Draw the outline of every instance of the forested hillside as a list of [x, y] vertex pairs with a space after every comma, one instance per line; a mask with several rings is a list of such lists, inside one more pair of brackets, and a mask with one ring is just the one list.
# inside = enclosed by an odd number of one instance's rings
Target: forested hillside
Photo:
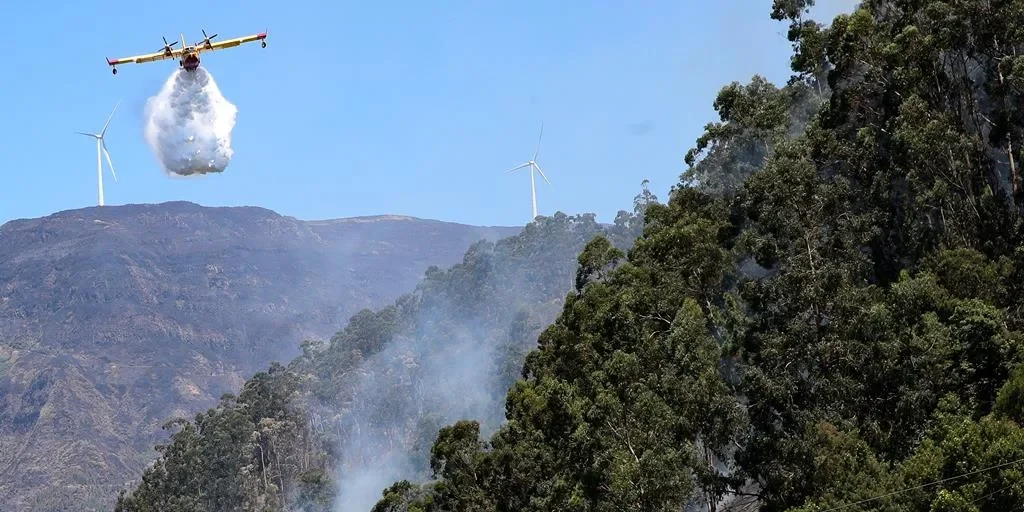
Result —
[[639, 234], [644, 206], [657, 200], [645, 185], [630, 213], [622, 211], [613, 226], [600, 226], [591, 215], [539, 217], [519, 234], [494, 242], [482, 241], [468, 248], [462, 263], [444, 270], [432, 266], [417, 289], [384, 309], [360, 311], [328, 343], [304, 342], [303, 355], [286, 365], [275, 364], [247, 381], [236, 396], [226, 395], [219, 406], [193, 419], [184, 418], [167, 425], [177, 431], [154, 466], [144, 474], [140, 483], [119, 499], [117, 510], [201, 511], [286, 509], [327, 510], [333, 502], [348, 510], [369, 510], [380, 497], [381, 490], [398, 478], [429, 478], [429, 448], [441, 426], [466, 417], [479, 418], [488, 430], [496, 429], [503, 417], [503, 397], [519, 375], [527, 351], [534, 347], [540, 330], [554, 320], [576, 279], [576, 256], [596, 234], [604, 234], [625, 250]]
[[431, 450], [431, 465], [440, 481], [420, 486], [403, 480], [389, 489], [375, 511], [576, 511], [781, 510], [1006, 511], [1024, 508], [1024, 369], [1021, 364], [1024, 261], [1019, 166], [1024, 114], [1024, 4], [1014, 0], [871, 0], [825, 27], [805, 19], [804, 0], [775, 0], [771, 16], [790, 21], [795, 80], [780, 89], [760, 79], [725, 87], [714, 102], [721, 121], [710, 124], [687, 159], [691, 166], [665, 204], [647, 208], [645, 232], [625, 258], [614, 258], [597, 239], [580, 256], [582, 270], [614, 268], [594, 277], [569, 296], [557, 320], [543, 331], [507, 401], [507, 422], [493, 435], [482, 434], [472, 416], [444, 427]]
[[[766, 510], [1006, 511], [1024, 508], [1024, 365], [1024, 229], [1019, 165], [1024, 134], [1024, 4], [1009, 0], [872, 0], [825, 26], [806, 18], [806, 0], [774, 0], [770, 16], [790, 24], [794, 78], [782, 87], [758, 78], [724, 87], [713, 103], [719, 115], [685, 158], [689, 167], [664, 204], [644, 204], [643, 234], [631, 247], [598, 235], [579, 254], [572, 288], [551, 324], [537, 333], [513, 303], [491, 311], [496, 288], [520, 289], [515, 280], [491, 281], [504, 259], [475, 247], [463, 265], [431, 276], [417, 293], [382, 311], [360, 315], [326, 347], [250, 380], [237, 398], [183, 429], [156, 467], [119, 509], [216, 510], [277, 508], [282, 498], [326, 511], [337, 488], [329, 480], [350, 478], [352, 450], [343, 440], [355, 430], [379, 434], [354, 457], [383, 461], [402, 442], [432, 474], [399, 479], [385, 490], [373, 511], [591, 511]], [[533, 346], [506, 398], [505, 421], [495, 429], [495, 416], [471, 407], [451, 410], [437, 404], [438, 387], [454, 381], [464, 396], [501, 391], [491, 372], [454, 372], [448, 381], [415, 378], [438, 348], [409, 334], [478, 330], [488, 317], [519, 327], [498, 338], [520, 348]], [[388, 376], [369, 405], [344, 380], [366, 382], [365, 362], [398, 346], [374, 377]], [[457, 313], [441, 318], [405, 313], [428, 297]], [[354, 412], [326, 422], [313, 411], [333, 407]], [[442, 355], [455, 361], [466, 345], [451, 335], [453, 351]], [[308, 392], [322, 399], [308, 410], [299, 405]], [[538, 256], [526, 251], [519, 268]]]
[[112, 507], [118, 489], [154, 459], [152, 445], [167, 438], [160, 425], [174, 415], [191, 415], [215, 405], [223, 391], [236, 391], [246, 378], [276, 359], [290, 359], [300, 354], [296, 341], [306, 337], [327, 338], [359, 309], [385, 306], [415, 286], [428, 266], [456, 264], [469, 245], [481, 239], [495, 240], [519, 232], [521, 227], [483, 227], [398, 216], [303, 221], [257, 207], [208, 207], [176, 201], [164, 203], [93, 207], [57, 212], [42, 218], [13, 220], [0, 226], [0, 511], [93, 510]]

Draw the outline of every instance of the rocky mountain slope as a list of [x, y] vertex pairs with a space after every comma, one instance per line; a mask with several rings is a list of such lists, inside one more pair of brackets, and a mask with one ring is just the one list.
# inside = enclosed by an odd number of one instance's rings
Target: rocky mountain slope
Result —
[[55, 510], [107, 508], [117, 489], [156, 456], [150, 446], [167, 438], [160, 425], [176, 416], [190, 417], [215, 403], [222, 393], [235, 391], [247, 376], [275, 360], [288, 360], [297, 354], [303, 338], [329, 336], [359, 309], [379, 307], [412, 288], [430, 265], [448, 266], [460, 260], [468, 245], [482, 238], [493, 240], [516, 233], [520, 228], [488, 228], [393, 216], [305, 222], [259, 208], [209, 208], [182, 202], [134, 205], [65, 211], [40, 219], [10, 221], [0, 228], [0, 500], [7, 510]]

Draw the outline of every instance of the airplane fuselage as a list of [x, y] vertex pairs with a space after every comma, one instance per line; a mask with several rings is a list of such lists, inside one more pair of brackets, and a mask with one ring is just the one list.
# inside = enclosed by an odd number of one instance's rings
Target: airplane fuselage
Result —
[[200, 64], [200, 60], [197, 52], [185, 52], [179, 61], [180, 66], [187, 71], [192, 72], [196, 70]]

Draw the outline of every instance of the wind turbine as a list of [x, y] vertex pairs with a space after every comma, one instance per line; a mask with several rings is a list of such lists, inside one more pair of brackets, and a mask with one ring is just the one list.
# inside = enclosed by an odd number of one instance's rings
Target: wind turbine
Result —
[[104, 202], [102, 168], [100, 151], [102, 151], [105, 156], [110, 167], [110, 171], [116, 183], [117, 179], [109, 153], [106, 148], [104, 136], [111, 119], [119, 104], [119, 101], [114, 107], [100, 133], [75, 132], [82, 135], [92, 137], [96, 139], [97, 151], [97, 167], [98, 189], [98, 196], [99, 206], [103, 206]]
[[534, 169], [539, 172], [543, 179], [550, 185], [550, 183], [539, 166], [536, 162], [537, 155], [539, 154], [539, 149], [541, 140], [543, 133], [543, 122], [541, 125], [540, 134], [535, 152], [532, 158], [526, 162], [518, 166], [508, 170], [506, 173], [510, 173], [528, 166], [530, 169], [532, 205], [532, 211], [533, 215], [531, 221], [538, 216], [537, 208]]

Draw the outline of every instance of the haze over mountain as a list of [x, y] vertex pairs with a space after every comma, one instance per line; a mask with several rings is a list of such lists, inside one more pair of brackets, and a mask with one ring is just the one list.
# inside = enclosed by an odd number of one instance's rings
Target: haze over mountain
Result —
[[[810, 0], [775, 0], [770, 17], [789, 24], [793, 75], [782, 83], [759, 76], [725, 84], [710, 101], [718, 114], [682, 156], [688, 166], [663, 203], [644, 203], [642, 230], [586, 230], [586, 237], [556, 236], [560, 219], [544, 219], [492, 247], [480, 243], [448, 271], [431, 271], [415, 292], [382, 309], [353, 319], [329, 344], [314, 346], [287, 365], [272, 365], [192, 422], [180, 423], [173, 440], [134, 488], [118, 497], [117, 512], [267, 510], [404, 512], [707, 511], [821, 512], [839, 510], [999, 512], [1024, 509], [1024, 182], [1019, 165], [1024, 141], [1024, 13], [1021, 2], [874, 0], [824, 25], [807, 17]], [[481, 371], [481, 361], [510, 372]], [[399, 451], [409, 464], [391, 465]]]
[[167, 437], [159, 426], [174, 416], [189, 417], [213, 404], [222, 393], [237, 390], [244, 379], [273, 360], [291, 360], [304, 338], [330, 336], [360, 309], [381, 307], [415, 286], [430, 265], [448, 266], [460, 260], [468, 246], [481, 239], [493, 240], [519, 232], [519, 227], [478, 227], [394, 215], [305, 222], [256, 207], [209, 208], [181, 201], [152, 205], [133, 205], [63, 211], [43, 218], [11, 221], [0, 227], [0, 409], [0, 499], [6, 510], [59, 509], [72, 502], [81, 507], [100, 502], [108, 506], [117, 488], [153, 459], [152, 445]]

